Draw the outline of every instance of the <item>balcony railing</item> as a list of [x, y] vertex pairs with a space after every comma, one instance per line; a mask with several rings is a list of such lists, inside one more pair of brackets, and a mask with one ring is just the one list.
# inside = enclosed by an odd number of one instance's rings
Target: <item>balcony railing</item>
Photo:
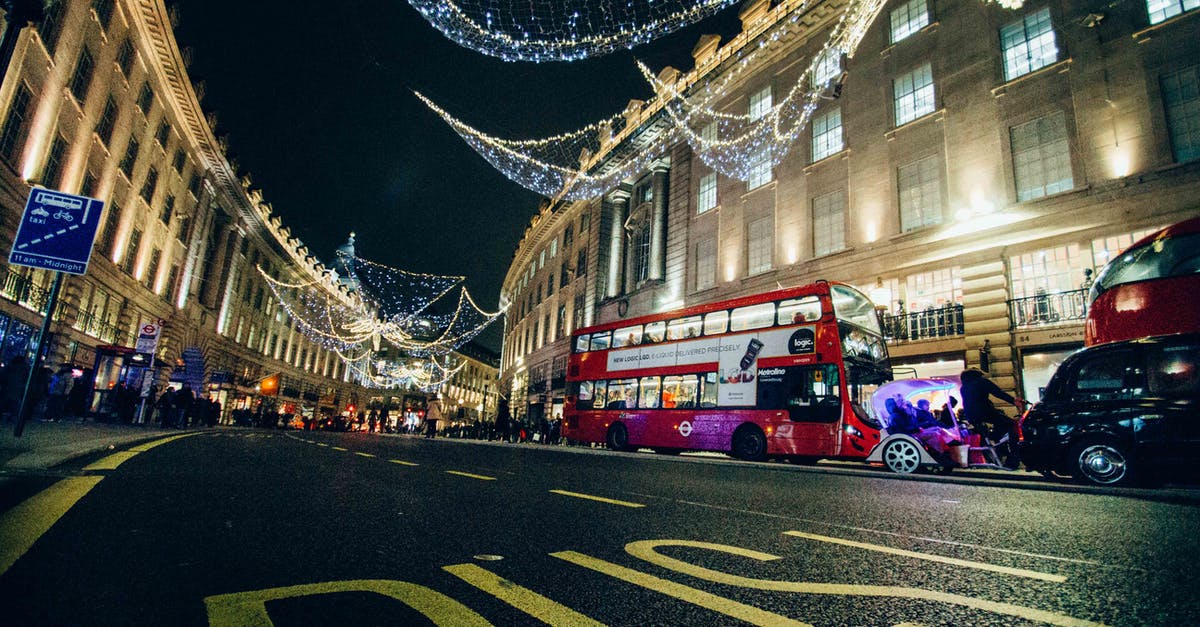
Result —
[[1087, 316], [1087, 289], [1078, 289], [1064, 292], [1037, 294], [1033, 296], [1008, 300], [1011, 327], [1015, 329], [1052, 325], [1068, 322], [1082, 322]]
[[920, 340], [964, 335], [963, 306], [958, 304], [935, 308], [929, 308], [923, 311], [911, 312], [900, 314], [881, 314], [880, 318], [885, 337], [889, 342]]
[[49, 291], [35, 284], [27, 277], [5, 269], [2, 286], [0, 286], [0, 296], [6, 299], [20, 304], [36, 312], [44, 314], [49, 301]]

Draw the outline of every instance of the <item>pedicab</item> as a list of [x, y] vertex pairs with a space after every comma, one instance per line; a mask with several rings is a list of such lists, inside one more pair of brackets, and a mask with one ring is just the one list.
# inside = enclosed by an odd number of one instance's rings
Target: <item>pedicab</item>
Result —
[[935, 469], [940, 472], [947, 473], [957, 468], [978, 468], [1007, 469], [1001, 463], [995, 447], [1006, 445], [1007, 434], [999, 442], [991, 443], [960, 422], [954, 411], [944, 412], [938, 426], [928, 426], [915, 432], [902, 432], [891, 424], [892, 413], [888, 405], [905, 401], [914, 407], [922, 400], [928, 400], [931, 408], [939, 410], [950, 404], [950, 398], [961, 399], [958, 376], [895, 380], [882, 386], [872, 396], [872, 410], [884, 428], [880, 441], [864, 461], [880, 463], [897, 474], [909, 474], [922, 469]]

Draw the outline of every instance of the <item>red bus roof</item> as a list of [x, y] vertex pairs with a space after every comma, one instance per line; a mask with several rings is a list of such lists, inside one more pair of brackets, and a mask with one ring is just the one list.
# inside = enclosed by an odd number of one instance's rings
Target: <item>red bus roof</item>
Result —
[[810, 284], [750, 295], [663, 312], [610, 322], [579, 329], [572, 333], [572, 337], [590, 333], [621, 328], [632, 325], [691, 316], [716, 311], [815, 293], [826, 293], [829, 287], [835, 285], [857, 290], [853, 286], [836, 281], [817, 280]]
[[1171, 238], [1179, 236], [1200, 233], [1200, 216], [1198, 216], [1166, 227], [1149, 235], [1134, 243], [1127, 250], [1133, 250], [1139, 248], [1159, 239], [1166, 238]]

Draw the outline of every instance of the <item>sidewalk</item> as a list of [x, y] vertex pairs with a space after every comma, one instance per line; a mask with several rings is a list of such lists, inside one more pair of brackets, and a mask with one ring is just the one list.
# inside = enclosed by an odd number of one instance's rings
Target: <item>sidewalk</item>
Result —
[[92, 422], [80, 423], [74, 421], [58, 422], [45, 422], [35, 420], [25, 423], [24, 432], [20, 438], [13, 437], [13, 423], [0, 423], [0, 468], [18, 470], [48, 469], [77, 457], [155, 438], [185, 432], [176, 429], [166, 430], [156, 427]]

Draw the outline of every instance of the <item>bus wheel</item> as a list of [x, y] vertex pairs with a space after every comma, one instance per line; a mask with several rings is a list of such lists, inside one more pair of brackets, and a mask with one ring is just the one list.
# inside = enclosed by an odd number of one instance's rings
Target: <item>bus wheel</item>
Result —
[[744, 425], [736, 430], [732, 439], [732, 453], [734, 457], [748, 461], [765, 461], [767, 457], [767, 446], [766, 439], [761, 430], [752, 425]]
[[627, 429], [623, 423], [617, 422], [610, 426], [607, 432], [606, 441], [609, 449], [617, 451], [627, 451], [631, 450]]
[[887, 444], [882, 453], [882, 457], [885, 464], [889, 469], [898, 474], [909, 474], [919, 469], [921, 457], [920, 451], [914, 443], [906, 439], [897, 439]]

